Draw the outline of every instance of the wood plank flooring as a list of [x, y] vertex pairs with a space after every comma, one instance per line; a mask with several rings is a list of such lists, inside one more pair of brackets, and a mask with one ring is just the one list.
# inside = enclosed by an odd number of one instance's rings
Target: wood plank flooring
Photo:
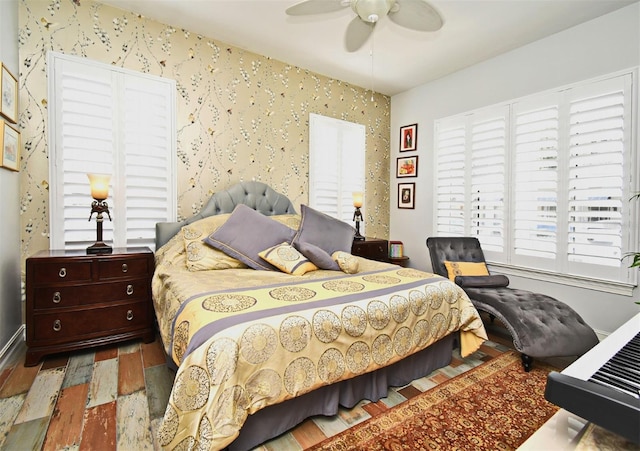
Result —
[[159, 449], [154, 441], [155, 432], [164, 413], [174, 376], [166, 367], [164, 353], [159, 340], [149, 344], [136, 341], [116, 347], [102, 348], [45, 359], [41, 364], [33, 367], [24, 367], [24, 346], [12, 358], [12, 362], [0, 374], [0, 445], [7, 450], [98, 450], [148, 450]]
[[[0, 369], [0, 450], [114, 450], [131, 451], [160, 449], [155, 440], [156, 432], [165, 410], [175, 375], [166, 366], [162, 343], [157, 339], [154, 343], [131, 342], [118, 346], [94, 349], [46, 358], [40, 365], [24, 368], [25, 344], [2, 361], [4, 369]], [[499, 335], [490, 335], [491, 341], [486, 342], [479, 351], [464, 360], [455, 349], [451, 364], [405, 387], [391, 388], [387, 397], [375, 403], [363, 401], [352, 409], [344, 409], [335, 417], [317, 417], [308, 420], [287, 433], [257, 448], [262, 451], [275, 451], [302, 450], [404, 401], [454, 376], [470, 369], [510, 349], [510, 339]]]

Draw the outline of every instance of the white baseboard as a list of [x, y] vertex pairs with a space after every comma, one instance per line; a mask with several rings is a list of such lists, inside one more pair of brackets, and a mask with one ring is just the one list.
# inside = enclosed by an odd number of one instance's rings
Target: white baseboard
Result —
[[0, 369], [4, 369], [6, 357], [9, 356], [12, 349], [20, 340], [25, 341], [25, 324], [22, 324], [19, 328], [14, 334], [5, 346], [0, 351]]

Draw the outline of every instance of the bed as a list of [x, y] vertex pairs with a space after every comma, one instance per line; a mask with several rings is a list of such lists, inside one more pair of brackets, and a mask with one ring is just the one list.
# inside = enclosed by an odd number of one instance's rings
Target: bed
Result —
[[156, 225], [156, 265], [152, 287], [157, 322], [169, 364], [176, 369], [174, 384], [157, 438], [160, 445], [167, 449], [250, 449], [314, 415], [335, 415], [340, 405], [350, 408], [365, 398], [374, 401], [386, 396], [388, 386], [402, 386], [449, 363], [454, 342], [460, 345], [463, 356], [474, 352], [487, 337], [479, 315], [463, 291], [450, 281], [437, 275], [349, 255], [354, 228], [303, 205], [299, 215], [288, 198], [260, 182], [242, 182], [212, 196], [200, 213], [181, 222]]

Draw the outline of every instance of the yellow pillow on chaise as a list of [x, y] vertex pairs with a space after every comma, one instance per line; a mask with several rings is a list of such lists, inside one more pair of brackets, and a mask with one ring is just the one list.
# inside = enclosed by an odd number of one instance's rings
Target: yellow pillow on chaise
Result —
[[448, 277], [451, 281], [455, 281], [455, 276], [488, 276], [489, 274], [486, 263], [482, 262], [463, 262], [445, 261], [444, 263], [447, 270]]

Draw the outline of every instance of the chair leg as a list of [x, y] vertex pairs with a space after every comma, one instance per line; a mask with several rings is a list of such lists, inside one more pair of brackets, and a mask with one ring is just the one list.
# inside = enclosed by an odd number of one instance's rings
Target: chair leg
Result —
[[533, 362], [533, 358], [525, 354], [521, 354], [521, 358], [523, 366], [525, 372], [529, 372], [531, 370]]

